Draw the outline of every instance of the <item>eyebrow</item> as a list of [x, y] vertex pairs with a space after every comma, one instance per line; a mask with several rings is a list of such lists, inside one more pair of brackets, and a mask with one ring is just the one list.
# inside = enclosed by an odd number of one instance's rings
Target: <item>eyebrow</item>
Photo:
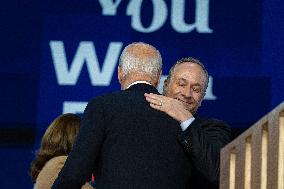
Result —
[[196, 83], [191, 86], [197, 86], [202, 87], [202, 85], [198, 83]]
[[186, 79], [182, 78], [177, 78], [177, 81], [188, 82]]

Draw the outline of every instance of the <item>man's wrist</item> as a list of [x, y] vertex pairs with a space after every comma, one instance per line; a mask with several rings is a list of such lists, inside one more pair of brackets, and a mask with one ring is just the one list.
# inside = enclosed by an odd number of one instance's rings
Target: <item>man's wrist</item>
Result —
[[186, 111], [181, 112], [179, 116], [180, 116], [180, 123], [184, 122], [191, 118], [193, 118], [193, 116], [190, 112], [186, 110]]

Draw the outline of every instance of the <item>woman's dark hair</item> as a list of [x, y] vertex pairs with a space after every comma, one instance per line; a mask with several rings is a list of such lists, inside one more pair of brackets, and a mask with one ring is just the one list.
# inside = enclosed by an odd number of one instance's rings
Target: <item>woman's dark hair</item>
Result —
[[59, 116], [50, 124], [45, 133], [41, 141], [41, 145], [38, 151], [34, 160], [32, 161], [30, 171], [29, 173], [31, 177], [33, 182], [35, 182], [39, 173], [47, 161], [48, 161], [54, 157], [59, 156], [65, 155], [67, 156], [70, 152], [76, 136], [78, 134], [80, 125], [80, 117], [74, 114], [69, 113], [65, 114]]

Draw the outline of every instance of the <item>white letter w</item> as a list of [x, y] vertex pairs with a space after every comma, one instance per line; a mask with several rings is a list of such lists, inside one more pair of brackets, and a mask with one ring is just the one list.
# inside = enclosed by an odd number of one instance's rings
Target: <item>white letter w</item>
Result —
[[84, 41], [80, 42], [78, 49], [70, 66], [70, 68], [68, 71], [68, 64], [66, 58], [65, 52], [64, 45], [62, 41], [50, 41], [49, 45], [50, 45], [52, 57], [58, 84], [61, 85], [74, 85], [76, 84], [83, 65], [86, 63], [90, 79], [93, 86], [107, 86], [110, 84], [112, 77], [122, 46], [122, 42], [111, 42], [106, 53], [105, 59], [101, 70], [100, 67], [93, 42]]

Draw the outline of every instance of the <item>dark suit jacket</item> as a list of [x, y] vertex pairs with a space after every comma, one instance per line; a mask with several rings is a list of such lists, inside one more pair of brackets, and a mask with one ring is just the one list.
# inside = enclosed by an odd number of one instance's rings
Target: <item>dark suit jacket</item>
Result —
[[230, 142], [231, 138], [231, 133], [230, 128], [224, 121], [214, 119], [210, 119], [196, 118], [188, 128], [184, 132], [180, 133], [178, 138], [185, 150], [190, 159], [192, 165], [190, 183], [191, 187], [195, 188], [210, 189], [218, 189], [219, 187], [220, 158], [220, 149]]
[[165, 114], [151, 108], [145, 99], [144, 93], [158, 93], [155, 88], [146, 84], [137, 84], [126, 90], [99, 97], [89, 102], [85, 110], [84, 115], [79, 134], [71, 152], [64, 166], [52, 188], [69, 189], [80, 188], [94, 171], [96, 176], [97, 189], [189, 189], [192, 166], [190, 161], [184, 150], [178, 141], [177, 136], [181, 131], [179, 123], [169, 117]]

